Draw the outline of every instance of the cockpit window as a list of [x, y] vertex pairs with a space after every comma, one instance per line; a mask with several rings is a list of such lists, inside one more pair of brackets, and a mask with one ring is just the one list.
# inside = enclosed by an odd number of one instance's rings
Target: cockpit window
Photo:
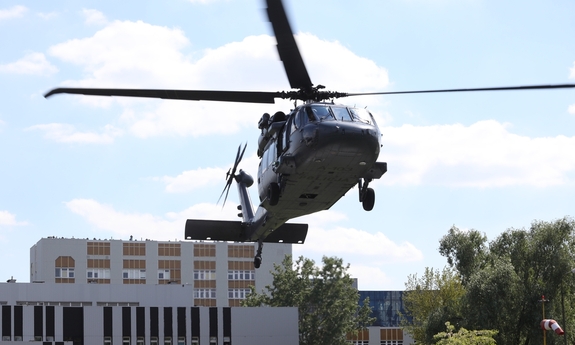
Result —
[[313, 105], [310, 107], [312, 113], [315, 118], [321, 120], [319, 121], [328, 120], [333, 120], [333, 118], [330, 112], [328, 107], [323, 105]]
[[372, 124], [375, 122], [372, 116], [366, 109], [356, 108], [349, 108], [349, 110], [355, 122], [356, 121], [363, 122], [368, 124]]
[[331, 109], [336, 119], [336, 120], [343, 121], [352, 121], [352, 119], [349, 112], [348, 112], [347, 108], [343, 107], [331, 107]]

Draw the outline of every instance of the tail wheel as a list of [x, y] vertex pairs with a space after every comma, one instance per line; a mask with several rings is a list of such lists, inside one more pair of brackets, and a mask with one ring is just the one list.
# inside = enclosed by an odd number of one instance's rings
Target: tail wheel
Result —
[[363, 196], [362, 204], [365, 211], [370, 211], [373, 209], [375, 202], [375, 191], [371, 188], [367, 188], [364, 195]]
[[268, 193], [267, 197], [268, 199], [269, 205], [274, 206], [278, 204], [280, 193], [280, 188], [278, 183], [270, 183], [270, 184], [268, 188]]
[[256, 256], [254, 259], [254, 266], [256, 269], [260, 268], [262, 261], [262, 260], [261, 256]]

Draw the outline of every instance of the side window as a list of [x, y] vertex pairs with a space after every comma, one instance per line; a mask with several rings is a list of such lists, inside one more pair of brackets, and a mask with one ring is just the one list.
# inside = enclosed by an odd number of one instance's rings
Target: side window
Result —
[[[298, 113], [297, 113], [295, 122], [297, 123], [297, 128], [300, 129], [302, 128], [311, 121], [310, 118], [312, 119], [314, 118], [313, 114], [310, 109], [311, 108], [307, 107], [305, 108], [301, 108]], [[309, 113], [311, 113], [311, 118]]]

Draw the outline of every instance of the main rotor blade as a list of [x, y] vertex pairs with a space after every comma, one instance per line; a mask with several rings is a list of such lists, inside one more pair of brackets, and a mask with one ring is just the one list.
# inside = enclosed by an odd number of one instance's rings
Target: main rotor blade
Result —
[[575, 84], [551, 84], [549, 85], [540, 85], [518, 86], [497, 87], [477, 88], [448, 89], [428, 90], [404, 91], [381, 92], [367, 93], [347, 93], [341, 97], [353, 96], [376, 95], [399, 94], [429, 93], [436, 93], [459, 92], [489, 91], [521, 90], [549, 89], [575, 88]]
[[274, 103], [276, 98], [285, 98], [285, 93], [277, 92], [239, 91], [192, 90], [172, 90], [150, 89], [116, 89], [94, 88], [56, 88], [43, 95], [47, 98], [55, 94], [59, 94], [63, 93], [70, 94], [76, 94], [100, 96], [117, 96], [136, 97], [183, 100], [204, 101], [224, 101], [235, 102], [258, 103]]
[[291, 88], [296, 89], [311, 90], [313, 85], [310, 78], [297, 45], [290, 25], [283, 5], [281, 0], [266, 0], [268, 17], [272, 25], [277, 42], [277, 47], [280, 58], [283, 63]]

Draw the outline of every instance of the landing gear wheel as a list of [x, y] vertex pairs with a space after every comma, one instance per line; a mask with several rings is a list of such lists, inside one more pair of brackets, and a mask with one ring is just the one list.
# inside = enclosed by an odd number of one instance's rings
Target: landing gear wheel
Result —
[[362, 205], [365, 211], [370, 211], [373, 209], [375, 202], [375, 191], [371, 188], [367, 188], [364, 195], [363, 196]]
[[268, 201], [270, 206], [274, 206], [278, 204], [280, 192], [280, 187], [278, 183], [270, 183], [269, 187], [268, 188], [268, 196], [267, 194]]
[[254, 258], [254, 266], [257, 270], [261, 265], [262, 261], [262, 256], [263, 242], [262, 240], [258, 240], [258, 248], [256, 254], [256, 255]]
[[261, 265], [262, 259], [260, 256], [256, 256], [254, 259], [254, 266], [257, 270]]

